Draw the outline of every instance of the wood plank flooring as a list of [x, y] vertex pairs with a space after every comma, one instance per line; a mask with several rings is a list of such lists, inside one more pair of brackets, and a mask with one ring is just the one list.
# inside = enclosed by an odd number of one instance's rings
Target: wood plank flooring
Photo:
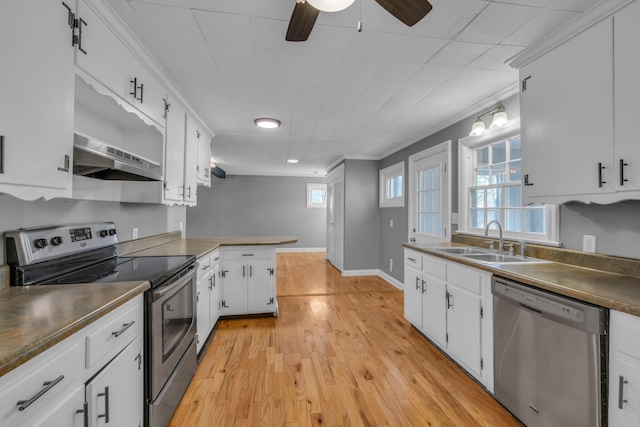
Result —
[[325, 260], [323, 253], [277, 253], [279, 317], [222, 320], [191, 383], [169, 426], [176, 427], [207, 426], [239, 427], [268, 426], [522, 426], [519, 422], [494, 399], [415, 330], [403, 317], [403, 293], [378, 277], [344, 277]]

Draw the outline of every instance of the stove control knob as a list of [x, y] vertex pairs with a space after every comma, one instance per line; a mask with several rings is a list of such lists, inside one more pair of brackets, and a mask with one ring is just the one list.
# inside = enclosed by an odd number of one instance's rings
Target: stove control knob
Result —
[[109, 231], [109, 235], [115, 235], [116, 233], [116, 229], [110, 229]]
[[56, 237], [51, 238], [50, 243], [54, 246], [58, 246], [62, 244], [63, 242], [62, 237], [58, 236], [54, 236]]
[[41, 239], [36, 239], [34, 242], [35, 247], [38, 249], [42, 249], [46, 247], [47, 245], [47, 240], [45, 239], [39, 238]]
[[102, 237], [103, 238], [108, 236], [108, 230], [101, 230], [99, 233], [100, 237]]

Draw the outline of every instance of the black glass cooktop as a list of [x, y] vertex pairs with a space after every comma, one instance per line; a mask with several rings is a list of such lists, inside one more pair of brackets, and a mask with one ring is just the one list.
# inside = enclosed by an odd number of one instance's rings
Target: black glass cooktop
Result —
[[153, 289], [191, 264], [195, 262], [195, 256], [151, 256], [149, 257], [116, 257], [64, 275], [42, 284], [68, 284], [114, 282], [135, 281], [145, 280], [150, 282]]

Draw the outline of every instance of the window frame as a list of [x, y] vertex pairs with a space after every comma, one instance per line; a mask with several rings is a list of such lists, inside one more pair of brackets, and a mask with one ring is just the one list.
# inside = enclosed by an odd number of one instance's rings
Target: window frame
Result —
[[[478, 137], [465, 137], [458, 140], [459, 163], [458, 167], [459, 179], [459, 217], [458, 232], [478, 236], [484, 236], [484, 229], [472, 228], [470, 222], [471, 193], [470, 188], [479, 188], [474, 182], [474, 150], [501, 141], [510, 139], [521, 134], [520, 123], [517, 121], [505, 128], [490, 132]], [[518, 232], [503, 230], [503, 238], [515, 240], [524, 240], [528, 242], [556, 246], [560, 246], [559, 237], [559, 206], [546, 203], [545, 217], [546, 229], [544, 234], [536, 233]], [[500, 234], [496, 226], [492, 226], [489, 231], [489, 236], [496, 237]], [[525, 158], [521, 158], [521, 162], [525, 162]], [[485, 188], [494, 188], [490, 185]]]
[[[306, 204], [307, 208], [327, 208], [327, 183], [307, 183], [307, 202]], [[323, 190], [324, 194], [324, 202], [318, 203], [312, 201], [312, 197], [313, 191], [319, 189]]]
[[[379, 173], [379, 208], [398, 207], [404, 207], [405, 205], [406, 184], [405, 173], [405, 162], [403, 161], [380, 170]], [[392, 198], [387, 198], [388, 191], [387, 191], [390, 180], [401, 176], [402, 180], [402, 195]]]

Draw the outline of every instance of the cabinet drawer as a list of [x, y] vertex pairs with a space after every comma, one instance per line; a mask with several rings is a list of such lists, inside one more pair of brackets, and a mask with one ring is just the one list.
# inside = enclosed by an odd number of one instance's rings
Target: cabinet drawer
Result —
[[447, 267], [446, 261], [440, 259], [435, 257], [427, 256], [423, 256], [423, 266], [422, 271], [431, 275], [442, 279], [446, 279]]
[[249, 248], [245, 249], [229, 249], [224, 251], [224, 260], [245, 260], [249, 261], [253, 259], [269, 259], [272, 257], [273, 251], [272, 249], [262, 249]]
[[478, 295], [481, 295], [481, 274], [476, 270], [457, 265], [450, 263], [447, 270], [447, 281]]
[[98, 326], [98, 329], [86, 336], [86, 368], [88, 369], [100, 362], [105, 363], [122, 350], [137, 336], [140, 335], [141, 328], [143, 327], [142, 308], [140, 304], [136, 304], [131, 308], [106, 320], [103, 326]]
[[215, 250], [210, 256], [210, 263], [213, 265], [219, 262], [221, 257], [220, 251], [219, 250]]
[[409, 250], [405, 250], [405, 265], [410, 266], [419, 270], [423, 269], [422, 268], [422, 256], [420, 253], [413, 251]]
[[55, 350], [46, 352], [46, 359], [36, 358], [16, 369], [12, 376], [16, 381], [4, 387], [0, 386], [0, 426], [21, 426], [28, 425], [27, 420], [34, 415], [38, 414], [49, 405], [55, 405], [67, 396], [66, 389], [75, 383], [79, 373], [84, 373], [82, 369], [83, 347], [78, 340], [74, 340], [72, 345], [58, 352]]
[[611, 310], [610, 313], [611, 351], [618, 351], [640, 360], [640, 318], [629, 314]]
[[203, 256], [203, 257], [197, 259], [198, 266], [198, 270], [197, 274], [199, 278], [205, 275], [209, 272], [211, 265], [210, 257], [208, 256]]

